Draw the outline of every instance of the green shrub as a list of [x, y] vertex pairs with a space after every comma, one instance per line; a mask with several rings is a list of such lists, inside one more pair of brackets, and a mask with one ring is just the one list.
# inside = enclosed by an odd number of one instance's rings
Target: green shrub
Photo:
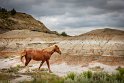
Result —
[[124, 81], [124, 68], [118, 67], [120, 68], [117, 68], [118, 73], [116, 75], [116, 79], [120, 81]]
[[63, 32], [60, 34], [63, 36], [68, 36], [67, 33]]
[[7, 12], [0, 12], [0, 17], [1, 19], [5, 19], [9, 17], [9, 13]]
[[92, 76], [92, 72], [90, 71], [86, 71], [88, 72], [83, 72], [83, 76], [86, 78], [90, 79]]
[[124, 68], [119, 67], [117, 70], [121, 76], [124, 76]]
[[11, 15], [15, 15], [16, 14], [16, 10], [14, 8], [10, 11]]
[[74, 72], [69, 72], [65, 78], [65, 79], [69, 79], [68, 78], [72, 80], [74, 80], [75, 76], [76, 78], [76, 73]]

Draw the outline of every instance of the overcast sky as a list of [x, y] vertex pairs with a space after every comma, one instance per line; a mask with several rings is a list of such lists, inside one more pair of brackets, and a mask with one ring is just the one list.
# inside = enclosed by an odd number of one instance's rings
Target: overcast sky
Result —
[[66, 32], [71, 35], [75, 35], [83, 33], [97, 28], [104, 28], [109, 27], [113, 28], [120, 29], [124, 30], [124, 0], [0, 0], [0, 6], [9, 9], [15, 8], [18, 11], [27, 13], [32, 15], [37, 19], [44, 23], [50, 30], [55, 30], [59, 32], [65, 31]]

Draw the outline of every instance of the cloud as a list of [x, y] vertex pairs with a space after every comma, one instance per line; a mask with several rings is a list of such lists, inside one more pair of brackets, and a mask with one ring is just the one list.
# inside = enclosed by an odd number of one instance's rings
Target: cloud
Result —
[[[124, 29], [124, 0], [29, 0], [31, 1], [23, 0], [0, 0], [1, 1], [0, 6], [10, 9], [15, 8], [17, 11], [24, 12], [28, 13], [32, 15], [37, 19], [43, 22], [49, 29], [54, 30], [60, 31], [64, 31], [64, 30], [68, 32], [74, 31], [78, 34], [78, 30], [82, 30], [81, 29], [86, 31], [88, 29], [96, 29], [93, 27], [115, 27], [119, 28]], [[83, 30], [82, 33], [84, 32]]]

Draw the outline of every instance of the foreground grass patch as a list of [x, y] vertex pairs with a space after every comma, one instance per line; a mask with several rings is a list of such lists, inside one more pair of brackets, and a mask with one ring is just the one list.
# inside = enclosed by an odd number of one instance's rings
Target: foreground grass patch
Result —
[[0, 72], [7, 73], [18, 73], [18, 72], [20, 68], [17, 66], [15, 67], [13, 67], [0, 69]]
[[[45, 72], [33, 72], [35, 73], [30, 73], [31, 77], [32, 75], [33, 80], [29, 81], [24, 81], [20, 83], [63, 83], [63, 79], [60, 77], [54, 74]], [[28, 75], [29, 75], [29, 74], [28, 73]]]
[[10, 80], [14, 79], [18, 77], [20, 76], [14, 75], [11, 73], [1, 73], [0, 71], [0, 83], [10, 83]]
[[97, 72], [93, 73], [90, 71], [88, 71], [78, 74], [74, 72], [71, 72], [67, 74], [67, 75], [63, 77], [59, 77], [53, 74], [45, 72], [36, 72], [31, 74], [34, 79], [30, 81], [25, 81], [21, 83], [124, 83], [124, 72], [123, 74], [124, 69], [122, 68], [120, 69], [119, 69], [117, 73], [111, 74], [109, 74], [105, 72]]
[[97, 72], [93, 73], [90, 71], [84, 72], [80, 74], [75, 74], [72, 72], [66, 75], [68, 76], [65, 76], [64, 81], [63, 83], [124, 83], [124, 75], [123, 71], [124, 73], [124, 68], [120, 68], [122, 69], [118, 69], [118, 72], [113, 74], [109, 74], [105, 72]]
[[[50, 73], [43, 71], [39, 71], [24, 73], [23, 74], [31, 76], [34, 79], [27, 81], [26, 80], [18, 83], [124, 83], [124, 68], [118, 68], [117, 71], [117, 73], [109, 74], [105, 72], [95, 72], [93, 73], [90, 71], [83, 72], [79, 74], [74, 72], [71, 72], [66, 75], [67, 76], [61, 77], [60, 77], [52, 73]], [[11, 73], [9, 74], [10, 73], [6, 74], [0, 73], [0, 83], [9, 83], [9, 80], [13, 79], [14, 77]]]

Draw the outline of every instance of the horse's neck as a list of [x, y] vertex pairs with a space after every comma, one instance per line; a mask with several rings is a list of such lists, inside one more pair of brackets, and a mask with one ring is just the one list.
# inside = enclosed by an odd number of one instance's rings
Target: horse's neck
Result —
[[50, 47], [45, 49], [44, 50], [50, 53], [51, 54], [52, 54], [56, 51], [54, 51], [54, 47]]
[[50, 53], [51, 55], [55, 52], [53, 48], [49, 53]]

